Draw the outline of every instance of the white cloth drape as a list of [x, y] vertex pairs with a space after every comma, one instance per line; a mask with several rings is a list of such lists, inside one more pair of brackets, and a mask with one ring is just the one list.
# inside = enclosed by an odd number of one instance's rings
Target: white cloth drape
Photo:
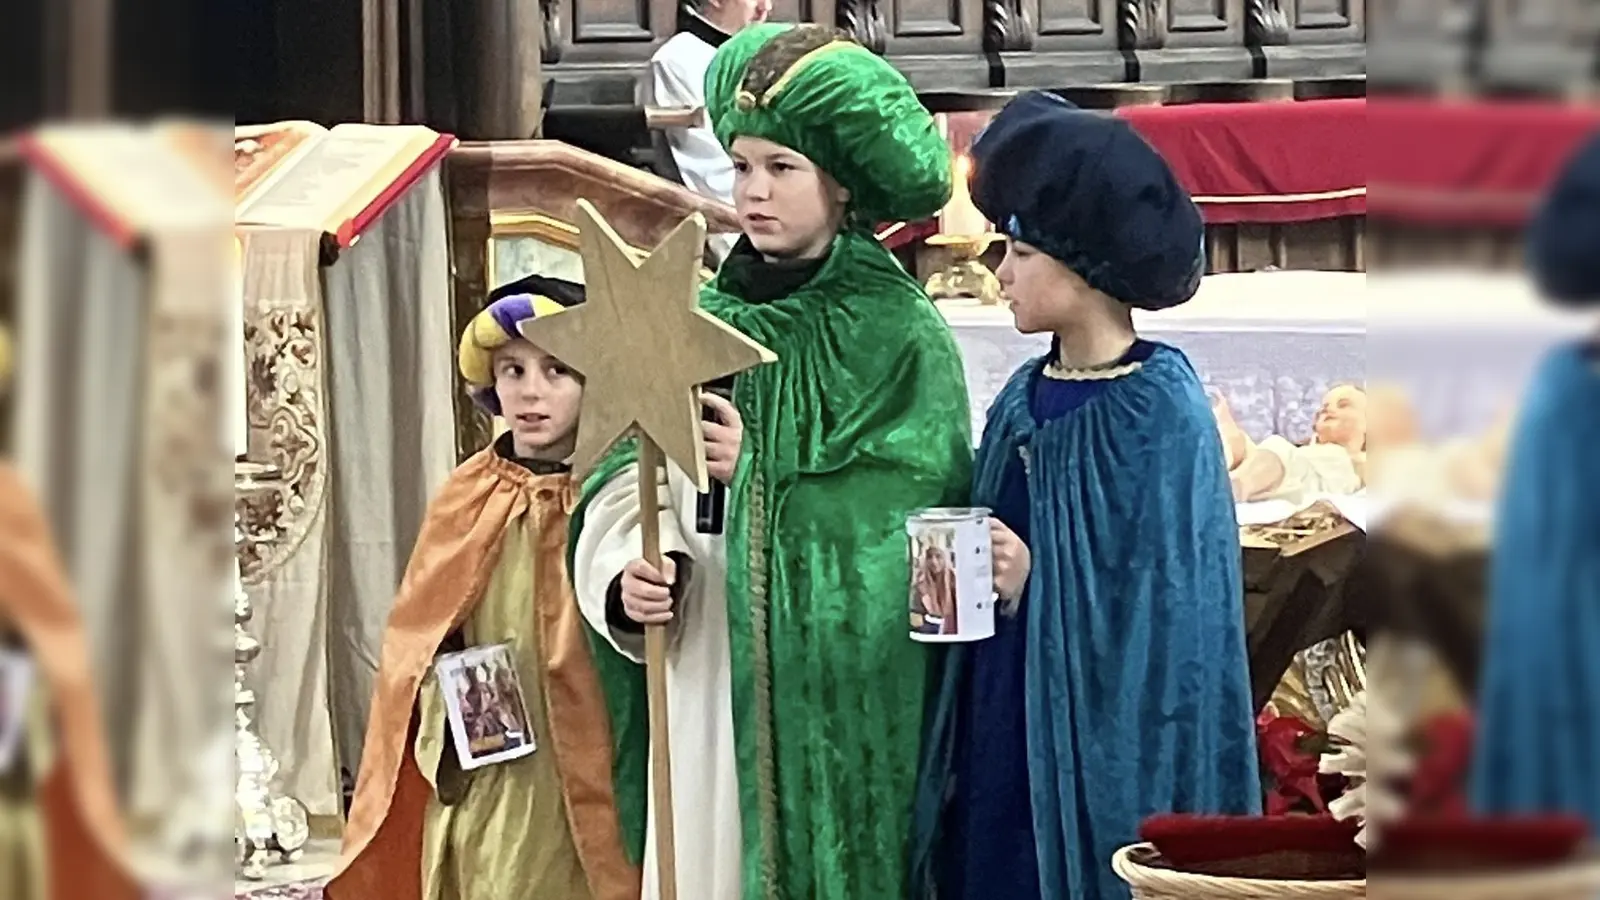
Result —
[[[329, 267], [317, 269], [318, 235], [267, 230], [246, 230], [247, 325], [252, 381], [249, 399], [253, 452], [280, 466], [287, 477], [256, 513], [278, 527], [281, 536], [263, 559], [245, 569], [263, 651], [249, 671], [261, 735], [278, 756], [287, 790], [318, 816], [339, 815], [339, 771], [356, 773], [384, 626], [430, 495], [454, 466], [453, 353], [445, 205], [438, 171], [424, 178]], [[276, 262], [261, 256], [271, 243]]]
[[357, 771], [381, 642], [389, 611], [429, 501], [455, 466], [454, 394], [456, 387], [446, 210], [437, 170], [380, 220], [324, 276], [329, 347], [328, 380], [331, 403], [333, 494], [330, 655], [335, 725], [342, 767]]
[[[688, 898], [727, 898], [740, 896], [742, 840], [733, 725], [730, 652], [727, 617], [725, 539], [699, 534], [695, 530], [696, 492], [686, 473], [672, 465], [659, 479], [661, 552], [685, 553], [695, 564], [668, 636], [666, 687], [671, 717], [669, 744], [674, 797], [689, 798], [675, 803], [672, 813], [678, 859], [695, 863], [677, 867], [677, 896]], [[605, 618], [609, 585], [640, 552], [639, 467], [631, 464], [611, 479], [591, 500], [572, 555], [575, 592], [585, 618], [616, 650], [636, 662], [643, 662], [643, 638], [614, 631]], [[661, 895], [655, 852], [656, 814], [653, 799], [647, 816], [643, 900], [656, 900]]]
[[125, 589], [136, 580], [138, 549], [131, 539], [137, 515], [137, 465], [147, 286], [138, 262], [84, 220], [75, 207], [37, 175], [30, 175], [24, 188], [18, 273], [14, 443], [17, 464], [38, 494], [47, 513], [85, 621], [102, 704], [119, 784], [127, 785], [134, 755], [130, 740], [137, 707], [136, 646], [119, 638], [133, 632], [138, 606]]
[[[716, 49], [692, 33], [680, 31], [660, 47], [650, 61], [650, 96], [652, 104], [665, 108], [705, 109], [704, 88], [705, 76]], [[697, 127], [672, 129], [666, 134], [674, 160], [686, 187], [698, 194], [732, 206], [735, 177], [733, 163], [705, 119]], [[713, 234], [706, 238], [718, 260], [725, 257], [739, 235]]]
[[15, 430], [17, 461], [47, 511], [84, 619], [113, 762], [128, 816], [138, 828], [164, 828], [178, 798], [214, 788], [191, 763], [199, 748], [228, 726], [230, 703], [230, 473], [225, 451], [223, 421], [223, 393], [215, 374], [222, 348], [227, 262], [227, 219], [148, 237], [139, 256], [111, 242], [44, 179], [30, 175], [25, 191], [19, 276]]

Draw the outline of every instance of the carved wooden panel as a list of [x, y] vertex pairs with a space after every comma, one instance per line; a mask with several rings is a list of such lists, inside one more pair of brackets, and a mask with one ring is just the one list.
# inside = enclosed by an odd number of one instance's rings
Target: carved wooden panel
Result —
[[[1374, 28], [1371, 35], [1376, 39], [1388, 41], [1448, 41], [1453, 43], [1462, 39], [1470, 29], [1480, 0], [1378, 0], [1373, 5]], [[1365, 20], [1367, 3], [1363, 1], [1354, 13]]]
[[653, 37], [648, 0], [572, 0], [570, 41], [574, 44], [626, 41], [648, 41]]
[[[804, 23], [824, 21], [815, 17], [817, 3], [812, 0], [773, 0], [770, 5], [769, 20], [774, 21]], [[829, 15], [831, 19], [832, 10], [830, 3]]]
[[1294, 0], [1292, 7], [1292, 23], [1294, 28], [1302, 30], [1345, 28], [1355, 23], [1355, 8], [1359, 5], [1351, 0]]
[[1213, 273], [1258, 271], [1271, 267], [1282, 269], [1336, 271], [1365, 271], [1365, 216], [1356, 216], [1300, 223], [1216, 225], [1206, 226], [1206, 237], [1209, 271]]
[[1118, 19], [1120, 0], [1023, 0], [1023, 8], [1029, 12], [1037, 34], [1034, 49], [1041, 51], [1089, 51], [1114, 49], [1117, 45]]
[[1366, 0], [1273, 0], [1285, 4], [1286, 22], [1289, 42], [1293, 44], [1318, 44], [1366, 41]]
[[561, 57], [563, 63], [622, 62], [645, 63], [659, 43], [674, 32], [677, 18], [677, 0], [560, 0], [562, 42], [564, 46]]
[[1559, 48], [1563, 50], [1580, 49], [1591, 58], [1600, 42], [1600, 7], [1589, 0], [1486, 0], [1486, 43], [1491, 46], [1506, 45]]
[[1042, 36], [1077, 35], [1100, 35], [1107, 32], [1108, 18], [1105, 10], [1116, 5], [1115, 0], [1034, 0], [1032, 6], [1038, 26], [1038, 33]]
[[1241, 47], [1244, 41], [1245, 0], [1166, 0], [1166, 48]]
[[961, 55], [977, 54], [982, 52], [984, 3], [971, 0], [879, 0], [884, 4], [889, 32], [886, 38], [886, 52], [891, 55], [940, 54]]
[[936, 37], [959, 36], [963, 34], [963, 4], [955, 0], [890, 0], [893, 38]]
[[1201, 32], [1226, 30], [1229, 24], [1228, 0], [1168, 0], [1168, 25], [1169, 33], [1186, 32]]

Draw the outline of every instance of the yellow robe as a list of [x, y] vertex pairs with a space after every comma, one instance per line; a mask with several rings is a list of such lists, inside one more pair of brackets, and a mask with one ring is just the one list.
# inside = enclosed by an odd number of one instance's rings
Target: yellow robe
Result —
[[435, 676], [430, 670], [423, 686], [415, 751], [421, 770], [435, 788], [425, 814], [423, 856], [423, 900], [592, 900], [571, 833], [554, 756], [543, 743], [550, 726], [546, 708], [540, 636], [530, 616], [536, 565], [552, 561], [535, 559], [525, 516], [509, 524], [485, 596], [462, 630], [467, 647], [506, 643], [511, 649], [538, 749], [532, 756], [455, 775], [458, 785], [445, 787], [451, 803], [442, 801], [437, 775], [446, 742], [452, 740], [447, 723], [445, 704]]
[[[576, 493], [568, 474], [536, 475], [489, 447], [458, 467], [431, 504], [386, 629], [361, 767], [338, 871], [325, 890], [326, 900], [638, 900], [640, 870], [626, 858], [612, 790], [612, 739], [600, 684], [592, 666], [583, 618], [573, 598], [565, 564], [568, 524]], [[438, 766], [448, 735], [432, 666], [442, 642], [460, 628], [466, 645], [511, 643], [539, 748], [531, 757], [466, 773]]]

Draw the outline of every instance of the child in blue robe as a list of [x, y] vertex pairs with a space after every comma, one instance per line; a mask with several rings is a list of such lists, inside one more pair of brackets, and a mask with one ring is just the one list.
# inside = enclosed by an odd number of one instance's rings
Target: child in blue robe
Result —
[[1020, 332], [1055, 334], [1051, 354], [1022, 365], [990, 409], [977, 463], [973, 500], [990, 509], [1000, 613], [995, 637], [949, 652], [929, 720], [912, 864], [919, 895], [948, 900], [1117, 900], [1130, 894], [1109, 868], [1114, 851], [1137, 840], [1140, 821], [1155, 812], [1258, 814], [1261, 796], [1246, 650], [1238, 531], [1220, 438], [1201, 382], [1180, 350], [1136, 337], [1130, 310], [1173, 307], [1195, 294], [1204, 268], [1203, 225], [1194, 204], [1158, 155], [1121, 121], [1037, 92], [1022, 94], [1001, 111], [973, 146], [973, 196], [980, 210], [1010, 238], [998, 273]]
[[[1600, 830], [1600, 351], [1600, 340], [1593, 338], [1556, 347], [1533, 380], [1518, 416], [1495, 520], [1477, 735], [1471, 793], [1477, 810], [1486, 814], [1570, 814], [1585, 817], [1593, 830]], [[1557, 182], [1530, 227], [1527, 257], [1532, 274], [1547, 298], [1574, 308], [1600, 308], [1600, 138], [1580, 149]]]

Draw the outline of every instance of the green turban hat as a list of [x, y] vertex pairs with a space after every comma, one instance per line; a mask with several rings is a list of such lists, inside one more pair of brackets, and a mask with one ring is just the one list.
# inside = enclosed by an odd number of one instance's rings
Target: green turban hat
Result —
[[768, 23], [747, 27], [728, 40], [716, 53], [706, 75], [707, 108], [719, 141], [728, 149], [739, 135], [765, 139], [799, 152], [850, 192], [852, 213], [868, 226], [884, 221], [925, 219], [942, 208], [951, 195], [951, 152], [934, 121], [901, 73], [868, 49], [825, 26]]

